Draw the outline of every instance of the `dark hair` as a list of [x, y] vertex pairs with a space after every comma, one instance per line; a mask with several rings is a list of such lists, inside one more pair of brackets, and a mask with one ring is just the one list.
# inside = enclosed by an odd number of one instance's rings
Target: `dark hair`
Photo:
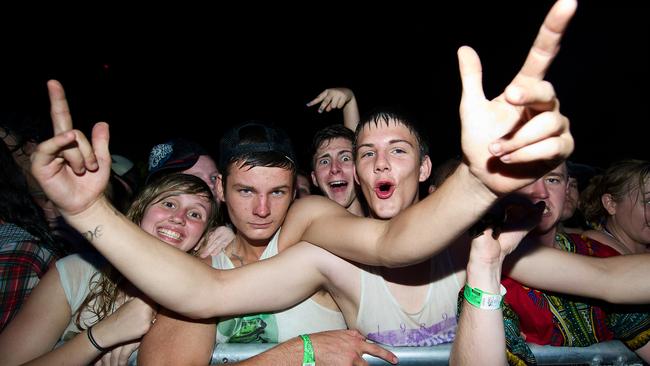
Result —
[[5, 143], [3, 141], [0, 145], [0, 217], [3, 221], [14, 224], [22, 228], [41, 241], [42, 245], [60, 257], [67, 253], [62, 245], [56, 241], [51, 233], [43, 212], [40, 206], [37, 205], [29, 191], [26, 179]]
[[222, 176], [224, 190], [230, 170], [235, 164], [238, 168], [275, 167], [290, 170], [292, 174], [292, 182], [294, 182], [297, 174], [297, 165], [291, 144], [287, 136], [283, 131], [259, 122], [247, 122], [228, 131], [221, 140], [219, 171]]
[[372, 112], [361, 119], [355, 131], [355, 138], [353, 148], [356, 161], [356, 153], [358, 145], [358, 138], [361, 130], [368, 124], [373, 123], [376, 127], [383, 123], [384, 125], [389, 126], [391, 122], [405, 126], [416, 139], [418, 145], [420, 162], [422, 162], [425, 156], [429, 156], [429, 148], [427, 142], [419, 131], [414, 118], [398, 111], [385, 109], [387, 110], [377, 110]]
[[317, 131], [314, 136], [312, 140], [311, 151], [311, 161], [312, 169], [316, 168], [315, 167], [315, 155], [317, 151], [323, 143], [328, 142], [334, 139], [338, 138], [342, 138], [348, 140], [352, 144], [354, 144], [355, 138], [355, 133], [343, 125], [337, 124], [333, 125], [327, 126]]

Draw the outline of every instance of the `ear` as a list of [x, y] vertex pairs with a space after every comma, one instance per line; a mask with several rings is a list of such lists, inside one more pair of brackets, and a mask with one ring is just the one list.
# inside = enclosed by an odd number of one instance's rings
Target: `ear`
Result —
[[218, 174], [216, 183], [216, 187], [217, 199], [222, 202], [225, 202], [225, 188], [223, 184], [223, 176], [222, 174]]
[[613, 198], [610, 193], [606, 193], [601, 196], [601, 202], [604, 208], [605, 208], [609, 215], [613, 215], [612, 216], [616, 214], [616, 202]]
[[419, 182], [423, 182], [427, 180], [431, 174], [431, 170], [432, 164], [429, 156], [425, 155], [420, 166], [419, 178]]
[[317, 181], [316, 176], [314, 171], [312, 171], [311, 174], [312, 184], [313, 182], [314, 186], [320, 188]]

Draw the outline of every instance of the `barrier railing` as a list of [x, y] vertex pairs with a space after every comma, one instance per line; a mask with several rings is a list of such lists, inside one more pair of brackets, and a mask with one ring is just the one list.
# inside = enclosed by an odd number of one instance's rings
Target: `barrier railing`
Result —
[[[643, 366], [644, 364], [639, 358], [619, 341], [609, 341], [586, 347], [558, 347], [530, 345], [539, 365], [582, 365]], [[451, 343], [432, 347], [385, 347], [396, 354], [400, 361], [399, 365], [410, 366], [422, 366], [448, 365], [449, 354], [451, 349]], [[269, 349], [275, 346], [275, 344], [226, 344], [215, 345], [210, 365], [225, 365], [237, 363]], [[364, 359], [372, 366], [384, 366], [390, 364], [380, 359], [364, 354]], [[131, 357], [129, 364], [135, 366], [136, 357]]]
[[[572, 364], [597, 365], [637, 365], [642, 366], [643, 362], [638, 357], [619, 341], [611, 341], [597, 344], [587, 347], [558, 347], [530, 345], [539, 365], [563, 365]], [[451, 344], [446, 344], [433, 347], [385, 347], [397, 355], [400, 361], [400, 365], [410, 366], [425, 365], [448, 365], [449, 354], [451, 349]], [[275, 344], [218, 344], [214, 350], [211, 361], [212, 365], [232, 364], [250, 357], [273, 347]], [[389, 365], [389, 363], [369, 355], [364, 355], [364, 359], [371, 365]]]

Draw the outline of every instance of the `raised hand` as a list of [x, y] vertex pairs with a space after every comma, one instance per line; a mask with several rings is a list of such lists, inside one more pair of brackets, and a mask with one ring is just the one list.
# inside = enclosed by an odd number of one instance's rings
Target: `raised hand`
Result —
[[574, 142], [569, 130], [569, 120], [559, 112], [559, 102], [551, 84], [543, 80], [547, 69], [558, 52], [561, 37], [575, 11], [577, 5], [575, 0], [558, 0], [548, 14], [520, 71], [501, 95], [489, 102], [484, 95], [482, 84], [482, 70], [480, 60], [475, 51], [469, 47], [461, 47], [458, 52], [460, 74], [462, 79], [463, 91], [460, 108], [461, 125], [461, 140], [464, 155], [472, 173], [497, 195], [502, 195], [527, 185], [565, 159], [573, 150]]
[[55, 136], [39, 144], [31, 157], [32, 165], [32, 173], [47, 195], [59, 209], [63, 215], [74, 215], [87, 209], [101, 196], [107, 184], [110, 173], [111, 160], [108, 145], [109, 138], [108, 125], [104, 123], [99, 123], [94, 126], [92, 134], [92, 146], [81, 131], [72, 129], [72, 122], [66, 98], [62, 87], [59, 82], [52, 80], [47, 83], [51, 105], [51, 115]]
[[310, 107], [319, 103], [318, 113], [329, 112], [334, 109], [339, 109], [343, 108], [346, 104], [355, 98], [354, 94], [351, 89], [345, 88], [328, 88], [323, 91], [315, 98], [306, 105]]

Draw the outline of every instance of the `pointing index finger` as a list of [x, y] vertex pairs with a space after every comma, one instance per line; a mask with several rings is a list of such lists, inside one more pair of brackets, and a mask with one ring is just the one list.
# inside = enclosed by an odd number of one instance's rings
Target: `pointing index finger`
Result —
[[519, 73], [516, 78], [521, 76], [530, 77], [541, 80], [545, 77], [546, 71], [559, 51], [560, 41], [566, 28], [574, 14], [577, 6], [576, 0], [558, 0], [553, 6], [547, 15], [542, 25], [530, 51]]

